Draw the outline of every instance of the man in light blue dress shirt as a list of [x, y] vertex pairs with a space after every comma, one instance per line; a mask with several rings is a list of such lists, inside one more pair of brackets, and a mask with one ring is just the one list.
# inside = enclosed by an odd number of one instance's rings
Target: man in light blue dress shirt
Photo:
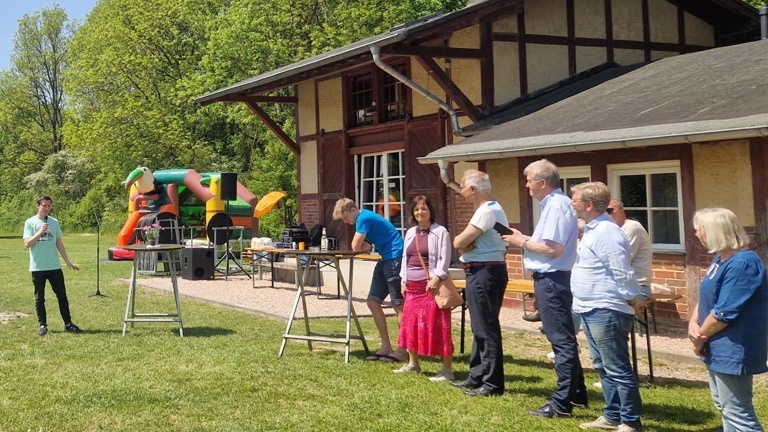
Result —
[[577, 215], [586, 222], [584, 234], [578, 247], [577, 257], [571, 277], [571, 287], [573, 295], [573, 312], [581, 316], [582, 325], [587, 338], [593, 365], [600, 377], [605, 400], [604, 414], [594, 421], [579, 425], [584, 429], [614, 429], [624, 432], [642, 431], [641, 418], [642, 405], [637, 378], [634, 374], [630, 360], [628, 341], [634, 322], [635, 308], [641, 307], [646, 298], [636, 277], [630, 262], [631, 248], [627, 238], [606, 212], [611, 199], [610, 191], [605, 184], [598, 182], [580, 184], [572, 188], [572, 205]]
[[532, 235], [527, 236], [514, 229], [514, 234], [502, 236], [507, 244], [523, 249], [525, 269], [533, 276], [535, 296], [542, 323], [542, 330], [550, 343], [555, 356], [555, 370], [557, 377], [557, 387], [550, 400], [538, 409], [529, 411], [529, 414], [548, 418], [561, 417], [570, 417], [574, 406], [587, 407], [587, 396], [571, 310], [572, 296], [570, 287], [571, 271], [575, 258], [578, 233], [578, 225], [569, 197], [562, 192], [557, 167], [545, 159], [530, 163], [524, 171], [527, 187], [531, 196], [541, 203], [541, 217]]

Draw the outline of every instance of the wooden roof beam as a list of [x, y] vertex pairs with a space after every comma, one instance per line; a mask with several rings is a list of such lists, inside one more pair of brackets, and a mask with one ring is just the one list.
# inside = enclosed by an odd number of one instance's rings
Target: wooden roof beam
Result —
[[455, 84], [435, 61], [434, 59], [425, 57], [414, 57], [441, 88], [448, 94], [450, 98], [454, 100], [461, 110], [469, 117], [472, 122], [477, 122], [481, 115], [479, 111], [476, 107], [462, 91]]
[[271, 117], [254, 102], [246, 101], [245, 103], [254, 114], [261, 119], [270, 130], [277, 135], [280, 140], [295, 154], [298, 156], [300, 155], [300, 148], [295, 141], [291, 139]]
[[270, 96], [254, 95], [252, 96], [248, 95], [239, 94], [235, 95], [229, 95], [218, 99], [218, 101], [225, 102], [242, 102], [265, 103], [273, 103], [298, 104], [298, 98], [294, 96]]
[[487, 56], [479, 49], [468, 49], [460, 48], [438, 47], [407, 46], [391, 46], [384, 51], [388, 54], [408, 56], [415, 56], [437, 58], [451, 58], [474, 59], [481, 59]]

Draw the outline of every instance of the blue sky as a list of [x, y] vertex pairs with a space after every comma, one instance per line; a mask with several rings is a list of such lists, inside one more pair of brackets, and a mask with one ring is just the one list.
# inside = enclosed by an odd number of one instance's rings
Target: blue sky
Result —
[[83, 21], [88, 13], [93, 9], [98, 0], [0, 0], [0, 69], [8, 69], [10, 66], [10, 54], [13, 48], [13, 39], [18, 29], [18, 21], [25, 15], [30, 15], [45, 8], [51, 8], [56, 4], [60, 5], [67, 13], [68, 18], [71, 20], [75, 19]]

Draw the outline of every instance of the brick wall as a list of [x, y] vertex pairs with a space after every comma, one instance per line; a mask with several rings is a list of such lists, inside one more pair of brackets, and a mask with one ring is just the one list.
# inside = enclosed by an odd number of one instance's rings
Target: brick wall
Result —
[[320, 222], [319, 205], [319, 200], [317, 199], [303, 197], [300, 200], [300, 210], [299, 208], [300, 215], [299, 220], [309, 229], [310, 229]]

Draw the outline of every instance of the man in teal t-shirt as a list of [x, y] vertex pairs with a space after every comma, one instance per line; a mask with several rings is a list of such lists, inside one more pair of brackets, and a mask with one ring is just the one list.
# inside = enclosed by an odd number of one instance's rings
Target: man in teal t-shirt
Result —
[[40, 327], [38, 333], [41, 337], [47, 333], [47, 315], [45, 307], [45, 289], [46, 281], [50, 282], [52, 289], [57, 296], [59, 308], [65, 327], [65, 331], [73, 333], [81, 333], [82, 331], [79, 327], [72, 323], [62, 269], [59, 260], [59, 253], [64, 260], [68, 268], [79, 270], [79, 267], [71, 262], [68, 257], [62, 239], [62, 232], [58, 220], [49, 216], [52, 204], [51, 197], [42, 194], [37, 200], [37, 214], [25, 221], [23, 236], [25, 247], [29, 249], [30, 259], [30, 270], [34, 287], [35, 307]]
[[355, 234], [351, 243], [352, 250], [359, 252], [370, 252], [374, 244], [382, 259], [375, 266], [367, 301], [367, 305], [370, 310], [381, 339], [381, 348], [367, 359], [372, 361], [399, 362], [407, 359], [407, 354], [404, 348], [400, 347], [393, 349], [389, 336], [384, 312], [381, 305], [385, 298], [389, 295], [394, 309], [399, 317], [402, 311], [404, 301], [401, 291], [401, 283], [400, 272], [403, 249], [403, 238], [392, 223], [378, 214], [366, 209], [360, 210], [350, 198], [342, 198], [337, 201], [334, 209], [333, 218], [355, 226]]

